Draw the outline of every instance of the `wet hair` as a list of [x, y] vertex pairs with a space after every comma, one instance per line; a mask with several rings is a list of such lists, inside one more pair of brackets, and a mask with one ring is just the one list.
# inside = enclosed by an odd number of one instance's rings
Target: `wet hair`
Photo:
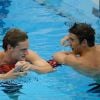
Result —
[[28, 39], [27, 33], [24, 32], [19, 29], [13, 28], [9, 30], [6, 32], [6, 34], [3, 39], [3, 46], [2, 46], [5, 51], [7, 50], [7, 46], [10, 45], [14, 48], [18, 45], [19, 42], [22, 42]]
[[91, 25], [84, 23], [74, 23], [74, 24], [69, 30], [70, 33], [74, 34], [78, 37], [80, 44], [85, 38], [87, 41], [87, 43], [89, 47], [91, 47], [95, 45], [95, 31], [91, 26]]

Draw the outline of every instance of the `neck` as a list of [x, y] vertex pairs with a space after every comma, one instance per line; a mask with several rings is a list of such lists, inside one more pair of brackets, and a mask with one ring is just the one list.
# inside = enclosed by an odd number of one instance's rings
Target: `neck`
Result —
[[6, 51], [3, 59], [3, 63], [6, 64], [15, 64], [17, 61], [12, 58], [11, 54], [10, 54], [7, 52]]
[[82, 49], [80, 55], [81, 56], [83, 56], [87, 54], [87, 53], [95, 50], [95, 46], [91, 47], [87, 47]]

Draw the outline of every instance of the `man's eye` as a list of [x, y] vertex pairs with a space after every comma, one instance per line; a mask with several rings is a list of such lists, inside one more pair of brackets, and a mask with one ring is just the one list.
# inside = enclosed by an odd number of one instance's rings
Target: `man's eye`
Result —
[[74, 41], [74, 39], [70, 38], [71, 41]]
[[25, 49], [21, 49], [21, 51], [25, 51]]

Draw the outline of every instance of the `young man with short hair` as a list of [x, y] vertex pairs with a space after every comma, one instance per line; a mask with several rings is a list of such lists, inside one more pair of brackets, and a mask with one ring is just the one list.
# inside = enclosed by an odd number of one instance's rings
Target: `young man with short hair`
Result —
[[[69, 45], [71, 47], [72, 51], [70, 52], [58, 52], [54, 54], [54, 58], [58, 63], [68, 65], [72, 67], [74, 69], [80, 73], [85, 75], [91, 77], [99, 83], [100, 83], [100, 45], [95, 45], [95, 32], [93, 28], [89, 25], [85, 23], [75, 23], [69, 30], [69, 35], [64, 37], [61, 41], [62, 45], [66, 46], [67, 45]], [[67, 44], [66, 43], [67, 41]]]

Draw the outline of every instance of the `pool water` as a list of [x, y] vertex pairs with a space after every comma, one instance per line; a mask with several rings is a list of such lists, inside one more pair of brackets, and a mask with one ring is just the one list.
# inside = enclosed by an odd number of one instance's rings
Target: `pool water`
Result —
[[[92, 24], [92, 25], [96, 30], [96, 43], [99, 44], [100, 42], [99, 37], [100, 39], [100, 19], [94, 16], [91, 11], [92, 7], [96, 7], [96, 3], [95, 5], [91, 0], [77, 0], [77, 2], [74, 1], [76, 0], [0, 0], [0, 50], [2, 50], [2, 41], [1, 41], [5, 33], [8, 29], [13, 27], [22, 29], [22, 30], [26, 31], [29, 37], [30, 47], [33, 51], [37, 52], [40, 56], [46, 60], [47, 60], [51, 59], [53, 54], [58, 51], [68, 50], [68, 48], [65, 48], [60, 45], [60, 41], [62, 37], [66, 35], [68, 31], [68, 28], [75, 22], [86, 22]], [[25, 76], [14, 80], [10, 80], [0, 81], [0, 100], [57, 100], [95, 100], [99, 100], [100, 96], [100, 94], [96, 93], [86, 92], [94, 86], [88, 86], [89, 84], [94, 83], [93, 79], [91, 79], [78, 73], [72, 69], [70, 68], [72, 67], [62, 65], [57, 68], [55, 72], [44, 74], [38, 74], [34, 72], [30, 72]]]

